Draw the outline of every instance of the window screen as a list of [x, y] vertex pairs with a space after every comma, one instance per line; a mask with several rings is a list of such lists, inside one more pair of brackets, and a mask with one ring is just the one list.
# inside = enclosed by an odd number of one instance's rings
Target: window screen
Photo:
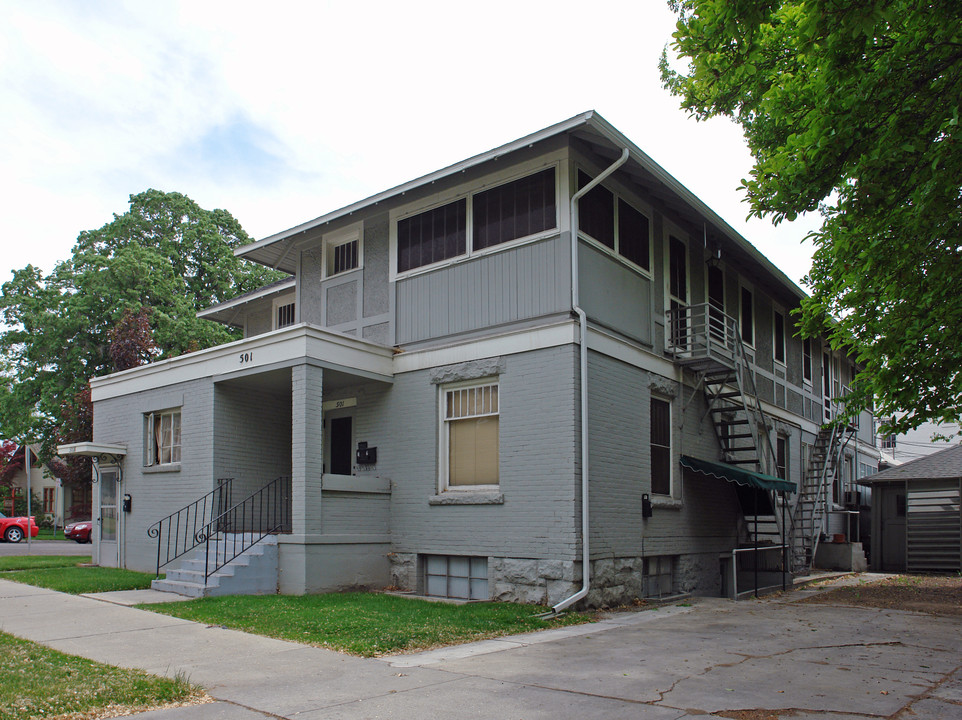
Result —
[[556, 227], [555, 182], [555, 172], [553, 167], [541, 172], [476, 194], [473, 198], [473, 249], [478, 250], [544, 231]]

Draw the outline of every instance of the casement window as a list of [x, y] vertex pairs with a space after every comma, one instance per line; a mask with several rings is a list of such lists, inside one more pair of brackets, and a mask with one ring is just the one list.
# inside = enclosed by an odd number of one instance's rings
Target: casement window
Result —
[[802, 368], [803, 380], [810, 385], [812, 382], [812, 345], [810, 337], [803, 340]]
[[443, 477], [441, 489], [474, 488], [499, 485], [499, 384], [489, 380], [483, 383], [461, 384], [442, 389], [442, 452], [441, 465]]
[[475, 193], [440, 206], [397, 220], [397, 272], [401, 273], [481, 251], [506, 243], [555, 229], [557, 224], [555, 167]]
[[754, 321], [753, 292], [748, 288], [742, 286], [740, 300], [740, 328], [741, 338], [744, 343], [750, 347], [754, 347]]
[[56, 498], [56, 488], [52, 487], [43, 488], [43, 513], [48, 514], [55, 514]]
[[785, 316], [780, 312], [775, 310], [773, 317], [773, 340], [774, 344], [773, 351], [774, 361], [784, 366], [786, 359]]
[[[579, 222], [579, 232], [589, 237], [645, 271], [650, 272], [651, 223], [648, 217], [627, 202], [602, 185], [598, 185], [580, 199], [578, 208]], [[578, 185], [579, 189], [590, 183], [592, 178], [586, 172], [578, 171]]]
[[788, 480], [788, 468], [787, 464], [788, 452], [788, 437], [780, 435], [776, 439], [776, 476], [784, 480]]
[[356, 223], [350, 227], [324, 236], [323, 241], [323, 273], [325, 278], [334, 276], [357, 269], [361, 266], [362, 248], [361, 244], [362, 224]]
[[651, 494], [671, 495], [672, 488], [671, 477], [671, 407], [669, 402], [653, 396], [650, 402], [650, 444], [651, 466]]
[[150, 413], [145, 416], [147, 444], [147, 448], [145, 466], [157, 466], [181, 463], [181, 410], [166, 410], [168, 411]]
[[277, 330], [294, 324], [296, 319], [296, 305], [293, 294], [288, 294], [283, 297], [275, 299], [272, 304], [272, 315], [273, 325], [272, 329]]

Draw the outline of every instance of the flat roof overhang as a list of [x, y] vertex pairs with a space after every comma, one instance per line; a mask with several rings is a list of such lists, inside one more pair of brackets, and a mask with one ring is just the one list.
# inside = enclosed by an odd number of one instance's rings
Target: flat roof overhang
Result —
[[216, 382], [265, 373], [302, 364], [309, 364], [358, 378], [393, 383], [393, 349], [322, 329], [305, 322], [276, 331], [101, 377], [91, 379], [91, 395], [94, 402], [210, 377]]
[[58, 456], [63, 457], [72, 456], [82, 456], [101, 459], [104, 458], [109, 458], [115, 461], [126, 456], [127, 450], [125, 445], [118, 444], [98, 443], [90, 441], [58, 445], [57, 448]]

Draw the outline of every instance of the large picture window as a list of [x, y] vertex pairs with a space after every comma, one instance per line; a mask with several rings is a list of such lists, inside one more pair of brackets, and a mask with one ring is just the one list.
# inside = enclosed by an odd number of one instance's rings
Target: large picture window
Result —
[[[598, 185], [579, 200], [579, 231], [646, 271], [650, 271], [650, 223], [649, 218], [626, 201], [602, 185]], [[586, 187], [592, 178], [583, 171], [578, 171], [578, 189]]]
[[423, 212], [400, 219], [397, 224], [397, 272], [404, 272], [466, 255], [557, 228], [557, 217], [555, 167], [541, 171], [473, 194]]
[[499, 485], [499, 387], [497, 383], [489, 383], [448, 388], [443, 391], [444, 457], [445, 485], [449, 488]]
[[671, 495], [671, 410], [669, 401], [652, 397], [650, 411], [650, 443], [651, 465], [651, 494]]
[[147, 450], [146, 465], [150, 466], [167, 465], [181, 462], [181, 410], [170, 410], [168, 411], [151, 413], [146, 416], [147, 432]]

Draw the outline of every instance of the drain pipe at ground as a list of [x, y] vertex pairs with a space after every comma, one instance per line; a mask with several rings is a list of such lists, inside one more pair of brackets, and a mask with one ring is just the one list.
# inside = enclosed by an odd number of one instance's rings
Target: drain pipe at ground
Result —
[[588, 448], [589, 434], [588, 430], [587, 385], [588, 371], [587, 316], [579, 304], [578, 221], [578, 204], [581, 198], [597, 186], [628, 160], [630, 151], [625, 147], [619, 159], [571, 197], [569, 230], [571, 237], [571, 297], [572, 311], [577, 314], [579, 323], [580, 361], [580, 388], [581, 404], [580, 411], [581, 433], [581, 480], [582, 514], [581, 528], [582, 536], [582, 589], [553, 606], [552, 613], [556, 614], [584, 598], [588, 593], [590, 585], [588, 461]]

